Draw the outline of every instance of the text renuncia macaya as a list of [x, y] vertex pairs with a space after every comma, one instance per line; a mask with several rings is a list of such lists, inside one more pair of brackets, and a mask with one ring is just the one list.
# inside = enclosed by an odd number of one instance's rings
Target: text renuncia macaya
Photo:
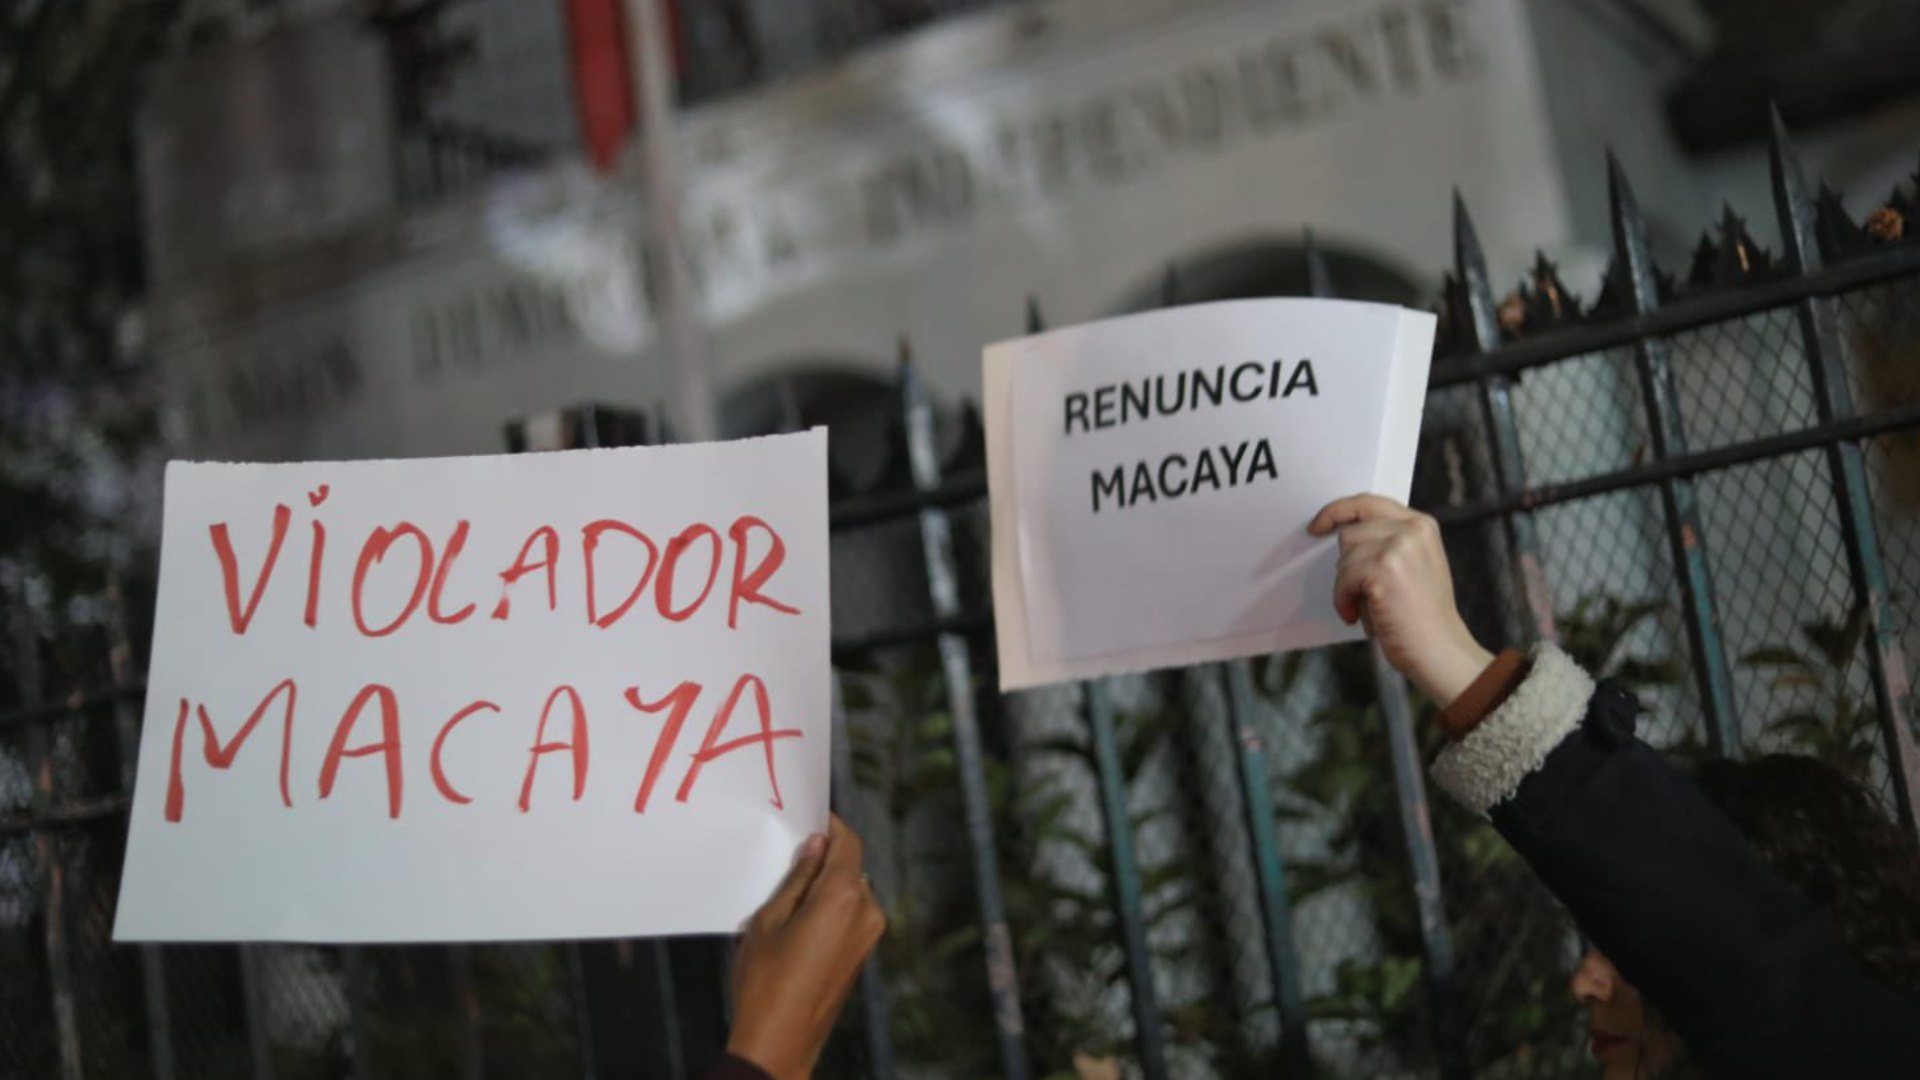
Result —
[[[1064, 399], [1064, 434], [1070, 436], [1229, 403], [1319, 395], [1311, 359], [1292, 361], [1277, 359], [1267, 362], [1247, 362], [1155, 375], [1067, 394]], [[1094, 470], [1090, 479], [1092, 510], [1096, 514], [1109, 507], [1119, 509], [1277, 478], [1277, 466], [1267, 437], [1203, 446], [1191, 453], [1172, 452], [1156, 461], [1142, 460]]]

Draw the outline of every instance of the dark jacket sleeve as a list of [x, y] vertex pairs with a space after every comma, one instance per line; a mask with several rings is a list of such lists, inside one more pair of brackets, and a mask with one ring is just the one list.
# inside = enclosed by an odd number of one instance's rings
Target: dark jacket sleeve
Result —
[[748, 1061], [731, 1054], [726, 1054], [708, 1070], [702, 1080], [771, 1080], [768, 1074]]
[[1689, 1058], [1713, 1077], [1920, 1077], [1920, 1004], [1877, 982], [1856, 962], [1822, 913], [1768, 867], [1761, 855], [1685, 774], [1634, 736], [1635, 699], [1617, 685], [1566, 678], [1571, 662], [1556, 654], [1540, 658], [1558, 665], [1563, 686], [1525, 696], [1542, 672], [1536, 671], [1486, 722], [1444, 753], [1434, 769], [1441, 785], [1477, 805], [1571, 913], [1581, 929], [1658, 1010], [1687, 1047]]

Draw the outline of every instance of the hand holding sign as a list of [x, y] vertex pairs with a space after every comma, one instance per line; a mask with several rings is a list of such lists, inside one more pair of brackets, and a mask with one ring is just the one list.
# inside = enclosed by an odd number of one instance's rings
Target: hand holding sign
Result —
[[439, 460], [169, 467], [154, 645], [117, 939], [377, 941], [579, 937], [732, 931], [769, 892], [803, 839], [826, 823], [828, 670], [824, 432], [734, 443]]
[[1473, 638], [1456, 606], [1450, 569], [1436, 520], [1382, 496], [1360, 495], [1337, 500], [1322, 509], [1309, 526], [1310, 535], [1338, 535], [1340, 554], [1334, 594], [1335, 609], [1349, 625], [1360, 621], [1391, 663], [1442, 708], [1457, 699], [1494, 658]]
[[862, 869], [863, 846], [859, 838], [835, 815], [828, 837], [813, 836], [775, 895], [755, 914], [738, 949], [732, 983], [735, 1020], [728, 1044], [729, 1052], [756, 1065], [777, 1080], [809, 1077], [865, 959], [885, 931], [886, 918], [875, 901]]

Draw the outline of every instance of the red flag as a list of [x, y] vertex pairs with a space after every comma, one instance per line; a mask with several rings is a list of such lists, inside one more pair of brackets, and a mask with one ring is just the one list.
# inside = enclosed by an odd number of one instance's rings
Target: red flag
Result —
[[[566, 0], [566, 5], [577, 113], [587, 154], [597, 169], [605, 171], [613, 167], [636, 120], [637, 96], [631, 80], [627, 24], [622, 0]], [[676, 78], [681, 68], [677, 3], [667, 4], [666, 25], [674, 47], [668, 50]]]

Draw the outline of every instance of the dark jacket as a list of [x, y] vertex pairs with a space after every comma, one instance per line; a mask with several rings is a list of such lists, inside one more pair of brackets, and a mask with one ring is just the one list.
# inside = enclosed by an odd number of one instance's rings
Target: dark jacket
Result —
[[1528, 676], [1499, 707], [1434, 763], [1436, 782], [1491, 821], [1573, 916], [1582, 931], [1642, 993], [1684, 1042], [1690, 1061], [1713, 1077], [1920, 1078], [1920, 1003], [1876, 981], [1858, 964], [1820, 910], [1771, 870], [1761, 855], [1688, 776], [1635, 737], [1636, 699], [1618, 684], [1595, 684], [1562, 653], [1541, 649]]

